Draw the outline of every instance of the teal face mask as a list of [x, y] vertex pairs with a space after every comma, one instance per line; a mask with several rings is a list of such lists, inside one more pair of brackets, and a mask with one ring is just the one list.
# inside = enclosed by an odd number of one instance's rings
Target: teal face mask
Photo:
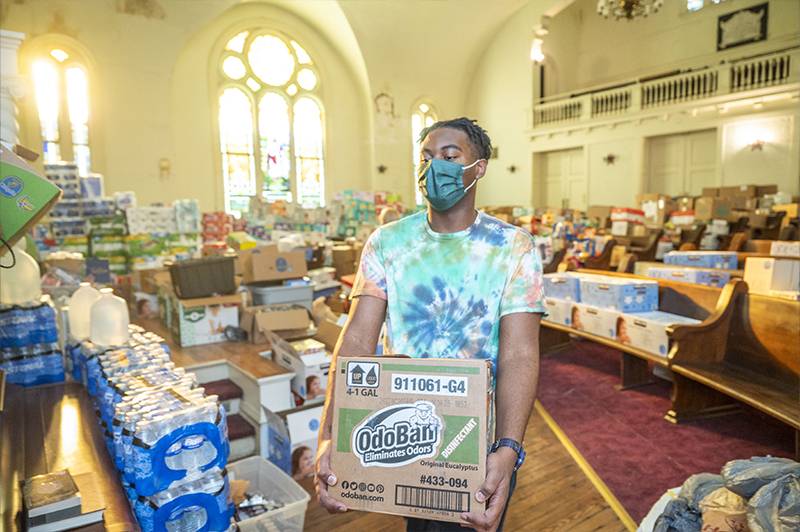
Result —
[[465, 196], [466, 192], [474, 185], [477, 180], [476, 178], [472, 184], [465, 188], [463, 184], [463, 175], [465, 170], [475, 165], [480, 159], [468, 166], [463, 166], [459, 164], [439, 159], [431, 158], [421, 165], [418, 172], [418, 187], [433, 208], [438, 211], [443, 211], [449, 209]]

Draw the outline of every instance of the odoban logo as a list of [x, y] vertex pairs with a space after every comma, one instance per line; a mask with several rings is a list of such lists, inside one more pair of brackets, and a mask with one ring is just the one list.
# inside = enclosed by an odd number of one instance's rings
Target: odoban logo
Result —
[[353, 435], [352, 448], [364, 466], [398, 467], [422, 459], [435, 457], [442, 440], [443, 422], [435, 413], [435, 406], [427, 401], [419, 401], [413, 404], [398, 405], [385, 408], [373, 414], [354, 430]]
[[23, 188], [23, 183], [21, 179], [13, 175], [6, 178], [0, 182], [0, 194], [10, 198], [15, 196], [21, 192]]

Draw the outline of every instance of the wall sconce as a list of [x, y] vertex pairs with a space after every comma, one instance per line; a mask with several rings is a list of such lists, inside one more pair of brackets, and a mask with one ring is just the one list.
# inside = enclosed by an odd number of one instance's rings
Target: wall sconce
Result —
[[763, 151], [763, 148], [766, 142], [766, 141], [760, 139], [756, 139], [747, 145], [751, 150], [752, 151]]
[[543, 40], [535, 36], [533, 39], [530, 56], [533, 61], [537, 63], [540, 63], [545, 59], [542, 49]]
[[617, 157], [613, 154], [609, 153], [609, 154], [603, 157], [603, 161], [608, 165], [612, 165], [614, 164]]
[[511, 173], [515, 173], [517, 169], [518, 168], [514, 165], [512, 165], [508, 167], [507, 166], [507, 170]]

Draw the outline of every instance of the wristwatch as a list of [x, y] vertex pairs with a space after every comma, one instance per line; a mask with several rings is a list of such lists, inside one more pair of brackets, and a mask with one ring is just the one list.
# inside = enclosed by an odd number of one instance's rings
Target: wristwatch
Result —
[[490, 454], [496, 452], [501, 447], [508, 447], [517, 453], [517, 460], [514, 468], [514, 472], [518, 470], [525, 460], [526, 454], [521, 443], [509, 438], [501, 438], [493, 443], [489, 452]]

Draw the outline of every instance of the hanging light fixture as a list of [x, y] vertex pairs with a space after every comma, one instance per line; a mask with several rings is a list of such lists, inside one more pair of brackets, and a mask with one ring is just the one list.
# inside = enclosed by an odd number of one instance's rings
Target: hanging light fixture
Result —
[[641, 16], [646, 17], [651, 11], [656, 12], [659, 8], [663, 6], [664, 0], [598, 0], [597, 9], [598, 13], [606, 18], [613, 15], [615, 19], [626, 18], [629, 20]]
[[533, 39], [531, 49], [530, 58], [537, 63], [541, 63], [545, 58], [542, 48], [543, 42], [543, 37], [549, 34], [549, 26], [550, 16], [543, 15], [540, 24], [533, 27]]

